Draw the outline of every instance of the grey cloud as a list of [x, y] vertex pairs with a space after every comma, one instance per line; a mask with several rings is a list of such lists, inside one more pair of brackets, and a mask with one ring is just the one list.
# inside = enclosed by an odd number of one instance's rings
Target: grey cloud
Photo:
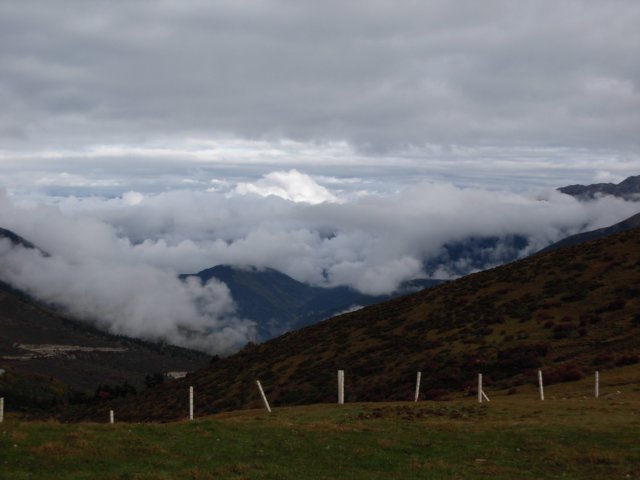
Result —
[[0, 9], [0, 94], [4, 105], [0, 128], [5, 144], [17, 149], [35, 146], [139, 143], [190, 136], [209, 137], [230, 134], [245, 138], [290, 138], [316, 142], [345, 140], [365, 151], [393, 151], [412, 145], [564, 146], [574, 148], [605, 148], [637, 152], [640, 103], [638, 62], [640, 7], [635, 1], [597, 2], [586, 1], [396, 2], [201, 2], [192, 0], [181, 2], [130, 2], [115, 4], [76, 2], [4, 2]]

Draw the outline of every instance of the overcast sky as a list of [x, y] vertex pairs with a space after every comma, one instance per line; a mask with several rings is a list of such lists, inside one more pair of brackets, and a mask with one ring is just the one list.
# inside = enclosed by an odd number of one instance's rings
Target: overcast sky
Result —
[[275, 268], [311, 285], [345, 285], [369, 294], [391, 293], [404, 281], [431, 275], [444, 279], [473, 270], [473, 263], [438, 263], [436, 272], [425, 271], [425, 262], [442, 256], [445, 244], [493, 236], [507, 240], [492, 252], [477, 252], [489, 265], [514, 257], [507, 238], [523, 235], [530, 244], [517, 255], [524, 256], [566, 235], [616, 223], [638, 212], [638, 202], [607, 198], [583, 203], [553, 190], [574, 183], [617, 182], [640, 171], [640, 2], [636, 0], [422, 0], [410, 1], [352, 0], [176, 0], [170, 1], [4, 0], [0, 2], [0, 227], [12, 229], [52, 254], [45, 256], [0, 242], [0, 278], [114, 332], [169, 341], [214, 352], [232, 352], [254, 335], [252, 319], [236, 318], [236, 306], [225, 284], [182, 284], [175, 274], [192, 273], [222, 263]]
[[4, 186], [17, 192], [37, 188], [44, 191], [117, 194], [131, 189], [155, 191], [184, 187], [185, 180], [206, 182], [214, 178], [255, 179], [273, 170], [295, 168], [310, 174], [366, 179], [401, 185], [416, 180], [449, 180], [460, 185], [507, 186], [512, 189], [598, 180], [619, 180], [640, 170], [640, 3], [635, 0], [587, 1], [488, 1], [463, 0], [379, 1], [197, 0], [104, 2], [80, 0], [10, 1], [0, 2], [0, 170]]

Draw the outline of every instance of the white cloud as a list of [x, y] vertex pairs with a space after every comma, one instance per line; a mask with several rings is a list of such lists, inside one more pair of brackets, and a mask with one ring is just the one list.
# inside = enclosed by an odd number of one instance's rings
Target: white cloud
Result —
[[135, 205], [139, 205], [143, 200], [144, 199], [144, 195], [139, 192], [128, 191], [130, 192], [126, 192], [122, 197], [122, 200], [124, 204], [131, 206]]
[[[40, 299], [62, 306], [73, 316], [90, 321], [113, 333], [164, 341], [213, 353], [231, 353], [255, 335], [254, 322], [234, 317], [235, 306], [227, 287], [216, 280], [211, 280], [204, 285], [193, 279], [187, 282], [180, 281], [173, 270], [150, 265], [130, 254], [132, 247], [128, 240], [118, 238], [111, 226], [91, 218], [63, 215], [57, 208], [41, 206], [30, 208], [15, 207], [5, 196], [0, 203], [0, 223], [38, 240], [36, 244], [52, 255], [46, 256], [35, 250], [12, 246], [7, 240], [0, 240], [0, 278]], [[132, 207], [124, 199], [122, 205]]]
[[269, 173], [255, 183], [239, 183], [235, 189], [236, 193], [243, 195], [248, 194], [256, 194], [264, 197], [271, 196], [275, 196], [295, 202], [302, 202], [312, 204], [317, 204], [326, 202], [337, 203], [339, 200], [324, 187], [315, 182], [310, 176], [301, 173], [294, 169], [287, 171], [278, 171]]
[[[252, 334], [251, 323], [234, 317], [231, 298], [223, 284], [184, 285], [175, 278], [178, 273], [193, 273], [218, 264], [250, 265], [277, 269], [303, 282], [321, 286], [346, 285], [368, 294], [390, 293], [404, 281], [424, 276], [423, 262], [440, 258], [444, 244], [491, 236], [525, 236], [530, 242], [528, 249], [518, 251], [504, 245], [475, 252], [487, 262], [499, 263], [514, 253], [529, 254], [566, 235], [610, 225], [639, 212], [639, 204], [608, 197], [585, 203], [551, 189], [521, 193], [458, 187], [448, 183], [422, 182], [408, 187], [399, 192], [345, 197], [341, 203], [312, 203], [307, 200], [337, 197], [325, 187], [319, 187], [311, 177], [295, 172], [277, 172], [256, 183], [266, 196], [240, 194], [230, 180], [217, 181], [223, 192], [179, 190], [162, 193], [129, 192], [119, 197], [41, 197], [39, 202], [22, 202], [6, 194], [0, 196], [0, 225], [22, 235], [52, 255], [44, 259], [32, 252], [1, 256], [0, 275], [43, 299], [60, 302], [75, 314], [93, 318], [112, 331], [155, 338], [164, 337], [181, 344], [204, 347], [212, 351], [229, 351], [246, 341]], [[464, 257], [447, 262], [442, 260], [430, 267], [438, 277], [446, 278], [478, 267]], [[267, 194], [274, 185], [282, 188], [289, 199]], [[201, 332], [196, 336], [185, 333], [190, 330]], [[324, 182], [342, 188], [344, 184]]]
[[63, 172], [58, 174], [48, 174], [37, 179], [33, 182], [35, 186], [53, 186], [76, 187], [91, 187], [114, 186], [118, 186], [119, 182], [111, 180], [105, 180], [95, 179], [80, 175]]
[[618, 183], [622, 181], [625, 177], [607, 170], [600, 170], [595, 173], [594, 178], [594, 182], [599, 183]]

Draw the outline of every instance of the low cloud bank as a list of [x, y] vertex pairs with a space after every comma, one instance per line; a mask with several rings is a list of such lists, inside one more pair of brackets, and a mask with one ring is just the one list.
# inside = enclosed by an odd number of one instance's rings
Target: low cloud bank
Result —
[[[84, 197], [47, 198], [45, 202], [24, 202], [4, 194], [0, 198], [0, 226], [17, 232], [52, 255], [46, 258], [33, 250], [10, 248], [8, 242], [0, 243], [0, 277], [39, 298], [65, 306], [72, 314], [92, 320], [111, 332], [167, 341], [216, 353], [229, 353], [253, 337], [255, 328], [251, 320], [235, 318], [233, 301], [225, 285], [212, 280], [205, 285], [178, 281], [176, 274], [194, 272], [219, 264], [251, 265], [277, 269], [303, 282], [323, 286], [346, 285], [368, 294], [390, 293], [404, 281], [427, 276], [450, 277], [477, 268], [463, 257], [452, 261], [443, 247], [472, 238], [521, 236], [529, 242], [515, 254], [527, 255], [569, 234], [610, 225], [638, 212], [640, 204], [609, 197], [585, 203], [551, 190], [527, 194], [459, 188], [449, 184], [420, 183], [393, 195], [360, 194], [357, 198], [343, 198], [307, 175], [293, 171], [275, 172], [254, 183], [246, 183], [215, 191], [182, 190], [150, 195], [132, 191], [118, 198]], [[495, 248], [483, 247], [489, 263], [513, 255], [509, 246], [499, 242]]]

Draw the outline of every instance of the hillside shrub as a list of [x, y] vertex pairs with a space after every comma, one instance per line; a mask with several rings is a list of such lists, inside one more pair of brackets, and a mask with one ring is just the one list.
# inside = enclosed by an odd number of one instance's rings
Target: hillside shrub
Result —
[[613, 291], [618, 295], [628, 300], [632, 300], [632, 299], [640, 297], [640, 289], [635, 287], [618, 287]]
[[608, 364], [614, 360], [614, 358], [613, 354], [609, 353], [602, 353], [594, 357], [592, 361], [592, 365], [599, 365], [599, 366]]
[[592, 315], [590, 318], [590, 323], [592, 324], [596, 324], [601, 322], [602, 321], [602, 317], [598, 315]]
[[565, 322], [567, 323], [563, 323], [555, 325], [552, 330], [554, 339], [560, 339], [567, 338], [573, 334], [576, 330], [576, 326], [572, 323]]
[[122, 398], [126, 397], [130, 395], [135, 395], [137, 392], [136, 388], [127, 382], [125, 381], [124, 383], [116, 385], [99, 385], [96, 389], [93, 396], [94, 400], [99, 402], [113, 399], [118, 398]]
[[496, 379], [506, 378], [528, 370], [538, 368], [541, 364], [541, 360], [549, 351], [549, 345], [546, 343], [537, 343], [521, 345], [501, 350], [497, 353], [496, 360], [488, 368]]
[[626, 305], [626, 300], [622, 299], [617, 299], [612, 301], [608, 304], [606, 306], [600, 307], [596, 309], [596, 313], [601, 313], [620, 310], [621, 309]]
[[589, 288], [583, 287], [574, 290], [562, 296], [561, 300], [565, 302], [576, 302], [584, 299], [588, 296], [590, 292]]
[[581, 272], [589, 269], [589, 265], [585, 263], [579, 262], [581, 263], [575, 263], [571, 264], [566, 267], [566, 270], [573, 271], [577, 271]]
[[585, 376], [583, 371], [578, 366], [569, 364], [556, 367], [557, 368], [549, 369], [544, 371], [544, 384], [550, 384], [580, 380]]
[[634, 364], [640, 363], [640, 357], [639, 355], [631, 354], [627, 354], [621, 356], [616, 359], [615, 364], [617, 366], [633, 365]]
[[427, 400], [438, 401], [447, 401], [451, 399], [450, 394], [452, 393], [448, 390], [442, 389], [429, 389], [423, 392], [422, 397]]
[[165, 376], [161, 373], [155, 373], [153, 374], [149, 374], [145, 376], [144, 382], [145, 388], [151, 388], [155, 386], [163, 383], [165, 379]]

